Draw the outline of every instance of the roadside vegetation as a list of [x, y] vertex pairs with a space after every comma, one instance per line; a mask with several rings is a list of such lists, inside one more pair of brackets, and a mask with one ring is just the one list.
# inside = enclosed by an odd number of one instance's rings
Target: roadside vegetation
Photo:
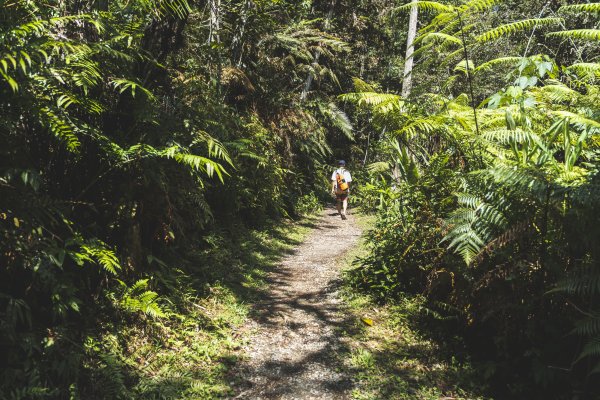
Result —
[[[355, 80], [355, 92], [340, 97], [356, 106], [356, 115], [366, 117], [376, 132], [383, 132], [367, 170], [370, 181], [360, 189], [360, 204], [378, 217], [367, 237], [368, 254], [362, 255], [347, 275], [348, 284], [391, 312], [390, 320], [418, 320], [418, 329], [434, 342], [458, 347], [454, 354], [462, 354], [477, 373], [477, 379], [485, 394], [497, 398], [596, 398], [598, 394], [598, 311], [597, 307], [600, 240], [598, 206], [599, 131], [597, 42], [598, 4], [557, 6], [543, 5], [528, 18], [509, 23], [495, 22], [491, 15], [501, 14], [505, 3], [474, 1], [457, 4], [424, 2], [417, 5], [428, 17], [415, 41], [422, 75], [441, 77], [439, 90], [414, 93], [408, 98], [382, 91], [367, 82]], [[504, 54], [487, 54], [489, 48], [506, 50]], [[532, 48], [543, 50], [544, 54], [530, 54]]]

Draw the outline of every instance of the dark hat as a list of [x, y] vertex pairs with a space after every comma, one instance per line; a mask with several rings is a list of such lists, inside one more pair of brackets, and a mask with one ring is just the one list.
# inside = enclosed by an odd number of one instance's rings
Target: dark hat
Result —
[[338, 165], [346, 165], [346, 162], [343, 160], [339, 160], [338, 163]]

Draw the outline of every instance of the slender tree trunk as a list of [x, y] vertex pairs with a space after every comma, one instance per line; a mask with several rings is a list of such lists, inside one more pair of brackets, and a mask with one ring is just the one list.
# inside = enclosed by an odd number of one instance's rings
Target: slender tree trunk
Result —
[[210, 7], [209, 32], [208, 43], [211, 44], [220, 42], [219, 34], [220, 24], [220, 8], [221, 0], [210, 0], [209, 9]]
[[[300, 100], [303, 101], [305, 100], [310, 90], [310, 88], [314, 79], [314, 73], [310, 72], [306, 79], [301, 95]], [[324, 25], [324, 30], [327, 31], [330, 25], [330, 22], [333, 14], [335, 3], [336, 5], [336, 0], [331, 0], [330, 6]], [[321, 53], [318, 49], [315, 53], [312, 65], [316, 65], [318, 63]]]
[[232, 64], [239, 68], [241, 66], [242, 62], [245, 29], [247, 24], [250, 11], [254, 4], [253, 4], [252, 0], [245, 0], [242, 9], [240, 19], [239, 29], [235, 33], [232, 39], [231, 47], [232, 49]]
[[[418, 9], [416, 5], [412, 5], [409, 18], [409, 23], [407, 35], [407, 43], [405, 61], [402, 89], [402, 97], [407, 97], [410, 95], [412, 87], [412, 73], [414, 62], [413, 56], [414, 50], [414, 42], [416, 35], [418, 16]], [[417, 0], [411, 1], [415, 4]]]
[[[220, 28], [220, 10], [221, 0], [210, 0], [209, 6], [210, 8], [209, 33], [208, 42], [211, 45], [216, 44], [220, 44], [220, 38], [219, 34]], [[214, 50], [217, 54], [216, 79], [216, 88], [218, 94], [221, 90], [221, 51], [218, 45]]]

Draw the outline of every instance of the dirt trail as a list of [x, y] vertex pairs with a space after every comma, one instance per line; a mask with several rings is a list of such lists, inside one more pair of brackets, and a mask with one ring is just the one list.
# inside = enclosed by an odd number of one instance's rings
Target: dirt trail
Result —
[[351, 214], [343, 221], [333, 208], [327, 208], [323, 213], [309, 237], [290, 256], [283, 260], [280, 267], [269, 276], [270, 287], [264, 299], [256, 304], [249, 328], [255, 333], [250, 340], [246, 360], [238, 367], [237, 374], [242, 383], [237, 387], [237, 393], [233, 398], [242, 399], [348, 399], [352, 388], [352, 380], [344, 374], [338, 357], [343, 345], [336, 330], [341, 327], [350, 326], [350, 316], [342, 311], [342, 307], [336, 293], [339, 282], [339, 255], [344, 254], [357, 243], [361, 232]]

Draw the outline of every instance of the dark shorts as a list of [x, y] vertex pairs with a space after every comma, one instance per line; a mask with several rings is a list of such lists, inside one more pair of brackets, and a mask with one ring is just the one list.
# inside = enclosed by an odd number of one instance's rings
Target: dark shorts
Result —
[[337, 201], [343, 201], [347, 199], [349, 195], [349, 191], [346, 191], [342, 192], [336, 193], [336, 197]]

